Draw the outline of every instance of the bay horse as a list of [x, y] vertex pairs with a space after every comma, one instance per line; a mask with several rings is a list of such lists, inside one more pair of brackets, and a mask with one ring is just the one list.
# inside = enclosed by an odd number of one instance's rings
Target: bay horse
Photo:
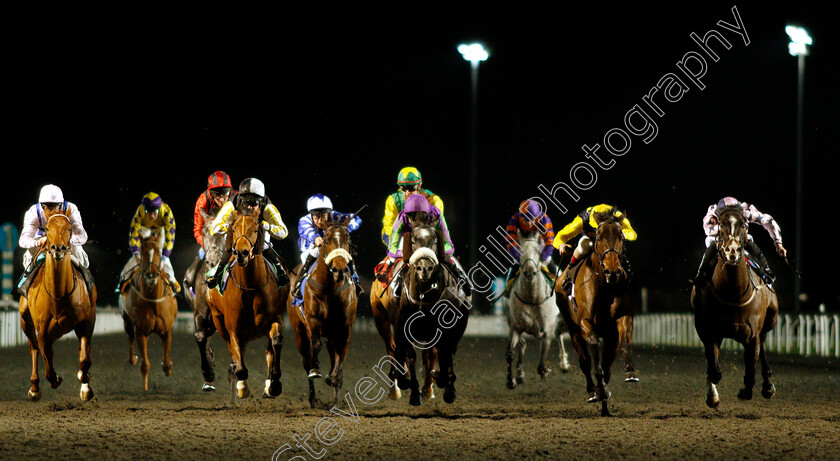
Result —
[[228, 346], [231, 359], [228, 373], [232, 392], [234, 383], [237, 397], [241, 399], [250, 396], [250, 391], [247, 383], [248, 370], [244, 362], [245, 350], [248, 343], [258, 338], [267, 337], [267, 344], [265, 354], [268, 373], [263, 394], [263, 398], [274, 398], [282, 392], [280, 361], [282, 342], [282, 299], [288, 295], [288, 285], [280, 289], [267, 261], [262, 254], [265, 236], [258, 219], [253, 216], [234, 213], [234, 223], [228, 234], [227, 244], [231, 246], [234, 260], [227, 282], [214, 289], [208, 290], [206, 298], [211, 311], [214, 324], [220, 335]]
[[[509, 328], [509, 342], [506, 354], [508, 366], [506, 386], [511, 390], [523, 382], [524, 374], [522, 367], [522, 359], [526, 346], [525, 333], [535, 338], [540, 342], [540, 356], [537, 373], [543, 380], [552, 370], [545, 364], [551, 344], [556, 335], [559, 344], [560, 352], [560, 368], [565, 374], [570, 369], [568, 358], [563, 342], [562, 334], [557, 334], [559, 319], [559, 312], [554, 291], [540, 267], [540, 256], [544, 245], [536, 232], [525, 235], [519, 232], [520, 258], [520, 273], [512, 288], [510, 297], [505, 299], [507, 313], [506, 318]], [[516, 375], [514, 376], [513, 365], [516, 357]]]
[[[350, 239], [347, 227], [340, 225], [332, 225], [325, 230], [317, 261], [302, 290], [303, 296], [303, 315], [293, 303], [293, 296], [287, 298], [287, 311], [292, 328], [296, 336], [296, 344], [302, 359], [303, 368], [308, 375], [309, 383], [309, 400], [311, 408], [315, 408], [316, 396], [314, 380], [322, 377], [318, 355], [322, 347], [322, 336], [327, 338], [326, 344], [330, 362], [330, 371], [325, 378], [325, 383], [333, 388], [333, 405], [337, 405], [341, 388], [343, 384], [343, 368], [349, 349], [352, 328], [355, 321], [358, 300], [350, 271], [349, 264], [352, 259], [350, 252]], [[298, 265], [289, 286], [295, 286], [297, 278], [305, 276], [302, 272], [302, 265]]]
[[27, 393], [31, 401], [39, 401], [42, 395], [39, 386], [38, 363], [39, 351], [44, 362], [45, 376], [53, 389], [57, 388], [63, 381], [53, 367], [53, 342], [73, 330], [80, 341], [79, 352], [79, 369], [77, 376], [81, 382], [80, 397], [83, 401], [90, 401], [94, 395], [90, 382], [91, 352], [91, 337], [94, 330], [96, 315], [95, 307], [97, 295], [95, 285], [89, 292], [81, 275], [72, 263], [70, 242], [72, 230], [69, 218], [60, 212], [53, 213], [45, 208], [46, 228], [46, 241], [40, 251], [46, 253], [44, 265], [35, 273], [26, 297], [20, 299], [19, 307], [22, 329], [28, 339], [32, 363], [31, 388]]
[[[631, 302], [628, 274], [621, 263], [625, 250], [621, 224], [624, 218], [623, 213], [620, 217], [611, 216], [600, 222], [595, 232], [591, 254], [581, 265], [573, 282], [573, 298], [563, 291], [562, 284], [556, 284], [555, 290], [559, 307], [568, 327], [573, 345], [579, 357], [579, 364], [586, 380], [589, 403], [601, 402], [601, 416], [611, 416], [607, 403], [611, 396], [608, 386], [611, 376], [611, 366], [620, 352], [625, 356], [625, 383], [638, 381], [629, 348], [632, 339], [634, 307]], [[567, 268], [561, 276], [565, 279]]]
[[[393, 359], [395, 351], [394, 331], [397, 321], [397, 315], [399, 311], [399, 299], [394, 294], [396, 274], [402, 270], [407, 270], [401, 257], [394, 264], [392, 269], [393, 279], [386, 285], [374, 278], [370, 292], [370, 301], [375, 324], [378, 332], [385, 344], [386, 354]], [[433, 371], [437, 361], [437, 349], [433, 347], [424, 349], [422, 355], [424, 371], [424, 383], [422, 389], [422, 399], [435, 399]], [[393, 383], [389, 392], [389, 398], [396, 400], [401, 399], [401, 391], [397, 383], [396, 375], [397, 371], [392, 361], [389, 376]]]
[[450, 256], [444, 253], [443, 237], [432, 226], [417, 226], [403, 238], [403, 258], [408, 261], [408, 271], [404, 278], [395, 331], [395, 363], [407, 364], [409, 373], [397, 375], [397, 384], [402, 390], [411, 389], [409, 404], [416, 406], [423, 404], [417, 377], [415, 344], [423, 350], [436, 348], [440, 370], [432, 375], [437, 386], [445, 391], [443, 396], [445, 403], [453, 403], [456, 398], [454, 359], [458, 343], [466, 330], [470, 306], [470, 297], [465, 296], [456, 278], [439, 262]]
[[719, 356], [721, 342], [725, 338], [731, 338], [743, 345], [745, 366], [744, 387], [738, 392], [738, 398], [748, 400], [752, 398], [757, 363], [760, 361], [763, 380], [761, 395], [769, 400], [775, 393], [775, 387], [771, 379], [772, 373], [765, 356], [764, 345], [767, 333], [775, 327], [779, 306], [777, 295], [770, 285], [766, 285], [757, 274], [748, 267], [745, 251], [747, 240], [747, 224], [740, 206], [729, 206], [719, 209], [719, 230], [716, 240], [718, 259], [710, 282], [704, 287], [693, 287], [690, 300], [695, 312], [695, 328], [704, 346], [707, 369], [707, 387], [706, 404], [713, 409], [721, 403], [716, 387], [721, 379]]
[[162, 234], [158, 232], [148, 232], [141, 236], [140, 261], [139, 270], [135, 271], [128, 288], [122, 295], [125, 303], [122, 315], [129, 342], [129, 363], [136, 364], [138, 357], [134, 355], [134, 344], [136, 340], [140, 356], [140, 367], [144, 392], [149, 390], [148, 381], [150, 366], [148, 354], [148, 339], [153, 332], [161, 338], [163, 354], [162, 368], [167, 378], [172, 372], [171, 352], [172, 336], [172, 329], [177, 313], [177, 302], [173, 291], [161, 266], [162, 248]]
[[[184, 285], [184, 292], [186, 301], [193, 311], [195, 338], [201, 359], [201, 368], [204, 381], [201, 390], [209, 392], [216, 391], [214, 363], [215, 356], [209, 340], [216, 331], [210, 308], [207, 302], [208, 287], [206, 281], [206, 276], [218, 266], [227, 262], [222, 260], [226, 254], [224, 234], [212, 234], [210, 230], [216, 214], [206, 214], [203, 210], [199, 210], [204, 218], [204, 225], [202, 231], [203, 240], [204, 260], [197, 263], [193, 275], [185, 274]], [[193, 281], [188, 281], [191, 277]]]

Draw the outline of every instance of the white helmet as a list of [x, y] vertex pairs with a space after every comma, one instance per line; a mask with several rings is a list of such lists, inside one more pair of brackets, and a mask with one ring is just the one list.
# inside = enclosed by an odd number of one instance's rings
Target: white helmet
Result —
[[64, 202], [63, 193], [59, 187], [51, 184], [44, 186], [40, 189], [39, 200], [40, 203], [57, 203]]
[[265, 197], [265, 187], [263, 183], [259, 179], [255, 178], [248, 178], [243, 180], [239, 188], [239, 193], [248, 193], [253, 194], [260, 197]]
[[307, 204], [307, 209], [310, 213], [314, 210], [325, 209], [332, 210], [333, 206], [330, 199], [326, 196], [322, 194], [316, 194], [308, 199]]

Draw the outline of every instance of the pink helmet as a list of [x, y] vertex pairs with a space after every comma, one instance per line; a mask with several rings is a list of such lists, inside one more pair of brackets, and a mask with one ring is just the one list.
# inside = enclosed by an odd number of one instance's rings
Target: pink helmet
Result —
[[406, 201], [404, 209], [406, 213], [422, 211], [422, 212], [430, 213], [430, 206], [425, 196], [419, 195], [411, 195]]
[[717, 208], [722, 208], [726, 206], [740, 205], [740, 200], [739, 202], [736, 198], [729, 196], [728, 196], [719, 200], [717, 204]]

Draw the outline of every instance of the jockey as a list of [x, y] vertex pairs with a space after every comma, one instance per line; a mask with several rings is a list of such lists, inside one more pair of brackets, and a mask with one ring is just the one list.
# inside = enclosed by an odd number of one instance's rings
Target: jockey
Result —
[[39, 200], [26, 211], [22, 228], [19, 239], [19, 246], [26, 250], [23, 255], [24, 272], [21, 277], [18, 288], [19, 293], [25, 297], [31, 280], [30, 276], [42, 263], [37, 256], [44, 248], [46, 244], [46, 228], [47, 222], [43, 211], [47, 210], [52, 213], [60, 212], [69, 218], [72, 230], [70, 242], [71, 248], [70, 256], [72, 261], [80, 271], [90, 289], [93, 283], [92, 275], [89, 270], [89, 259], [82, 246], [87, 240], [88, 236], [83, 226], [81, 214], [75, 204], [64, 200], [62, 190], [57, 186], [51, 184], [42, 187], [39, 194]]
[[517, 212], [512, 215], [506, 227], [507, 237], [507, 250], [515, 262], [507, 272], [503, 297], [509, 297], [515, 276], [519, 269], [520, 252], [519, 239], [518, 235], [538, 231], [544, 243], [544, 247], [540, 256], [540, 264], [547, 267], [551, 274], [556, 274], [557, 268], [551, 257], [554, 250], [554, 235], [553, 225], [549, 217], [542, 210], [539, 204], [532, 200], [525, 200], [520, 205]]
[[[724, 207], [735, 205], [740, 206], [743, 211], [747, 224], [760, 224], [768, 233], [773, 240], [778, 254], [786, 258], [787, 252], [782, 243], [780, 227], [771, 215], [761, 212], [753, 205], [740, 201], [733, 197], [725, 197], [709, 207], [703, 221], [703, 226], [706, 237], [705, 242], [706, 248], [697, 273], [692, 283], [696, 286], [701, 286], [707, 281], [714, 268], [716, 247], [715, 243], [719, 228], [718, 217], [719, 210]], [[764, 255], [749, 233], [747, 233], [747, 241], [746, 248], [755, 258], [759, 266], [758, 273], [767, 284], [773, 283], [775, 277]]]
[[403, 209], [408, 198], [416, 194], [420, 195], [426, 198], [429, 204], [436, 207], [442, 215], [444, 211], [444, 204], [440, 197], [426, 189], [422, 189], [422, 177], [419, 171], [413, 167], [405, 167], [398, 173], [397, 184], [400, 189], [387, 197], [385, 206], [384, 215], [382, 222], [382, 226], [381, 238], [386, 247], [390, 245], [390, 239], [394, 224], [399, 214]]
[[203, 247], [203, 230], [206, 223], [205, 216], [215, 216], [229, 198], [232, 188], [230, 177], [223, 171], [216, 171], [208, 177], [207, 184], [207, 189], [197, 198], [194, 210], [194, 228], [193, 233], [196, 240], [199, 245], [199, 252], [197, 257], [187, 270], [185, 280], [189, 286], [194, 286], [196, 272], [204, 259], [205, 255]]
[[[592, 241], [599, 223], [611, 217], [619, 218], [623, 216], [622, 212], [610, 205], [600, 204], [588, 208], [582, 212], [571, 222], [558, 232], [554, 244], [555, 248], [561, 249], [564, 255], [571, 252], [572, 246], [566, 243], [579, 234], [583, 234], [579, 240], [578, 244], [567, 267], [567, 276], [563, 283], [563, 290], [568, 294], [571, 287], [571, 268], [586, 258], [582, 257], [588, 255], [592, 248]], [[626, 241], [636, 241], [637, 235], [626, 216], [621, 223], [622, 232]], [[628, 273], [632, 274], [626, 255], [622, 255], [621, 264]]]
[[141, 243], [140, 239], [141, 233], [150, 232], [158, 232], [164, 234], [164, 241], [162, 249], [161, 265], [168, 278], [170, 284], [175, 293], [182, 291], [175, 277], [173, 268], [169, 257], [173, 249], [176, 226], [173, 212], [167, 204], [163, 202], [161, 197], [152, 191], [143, 196], [141, 203], [136, 210], [131, 223], [129, 239], [129, 246], [133, 256], [124, 266], [120, 275], [120, 281], [116, 291], [120, 293], [132, 270], [140, 264], [140, 251]]
[[[234, 211], [242, 215], [251, 215], [260, 220], [262, 227], [266, 234], [264, 241], [263, 254], [277, 269], [278, 285], [286, 285], [289, 280], [285, 269], [283, 260], [270, 243], [270, 236], [280, 241], [288, 235], [288, 231], [277, 208], [266, 195], [264, 185], [258, 178], [247, 178], [240, 183], [239, 189], [228, 202], [223, 205], [212, 224], [211, 235], [227, 234], [234, 221]], [[228, 238], [227, 254], [217, 268], [214, 274], [207, 282], [209, 288], [215, 287], [221, 279], [225, 261], [230, 261], [233, 251], [230, 240]]]
[[[389, 241], [388, 255], [389, 267], [385, 273], [390, 270], [390, 265], [393, 265], [397, 258], [402, 258], [402, 233], [411, 232], [414, 227], [426, 225], [432, 226], [444, 236], [444, 254], [449, 256], [440, 262], [454, 275], [458, 278], [466, 296], [471, 296], [471, 286], [465, 273], [459, 262], [453, 256], [454, 248], [445, 219], [442, 213], [436, 206], [430, 205], [423, 195], [411, 195], [406, 201], [404, 208], [399, 214], [394, 224]], [[395, 293], [396, 298], [400, 296], [402, 282], [405, 271], [401, 270], [397, 276]]]
[[[304, 264], [292, 293], [293, 297], [300, 298], [302, 281], [320, 254], [319, 250], [324, 241], [324, 230], [332, 224], [339, 224], [347, 227], [349, 232], [353, 232], [360, 227], [362, 221], [360, 217], [334, 211], [331, 200], [323, 194], [315, 194], [307, 200], [307, 208], [308, 214], [300, 218], [298, 225], [298, 231], [299, 235], [298, 246], [301, 252], [301, 259]], [[358, 297], [365, 292], [360, 284], [355, 265], [355, 261], [351, 259], [348, 264]]]

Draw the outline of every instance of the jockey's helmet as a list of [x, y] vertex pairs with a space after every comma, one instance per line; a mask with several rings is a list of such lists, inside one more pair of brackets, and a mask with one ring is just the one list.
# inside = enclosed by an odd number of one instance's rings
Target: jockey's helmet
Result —
[[158, 211], [161, 207], [163, 203], [161, 197], [157, 194], [153, 192], [149, 192], [143, 196], [141, 203], [146, 212], [153, 212]]
[[430, 206], [425, 196], [419, 195], [413, 195], [407, 198], [404, 208], [405, 213], [421, 212], [430, 213]]
[[718, 200], [720, 201], [716, 204], [718, 209], [725, 207], [725, 206], [740, 205], [740, 203], [736, 198], [729, 196], [728, 196]]
[[422, 177], [420, 171], [413, 167], [406, 167], [399, 171], [397, 181], [397, 185], [401, 187], [408, 186], [420, 186], [422, 182]]
[[38, 201], [41, 203], [59, 203], [64, 201], [63, 194], [59, 187], [51, 184], [44, 186], [41, 188]]
[[320, 193], [312, 196], [307, 200], [307, 212], [320, 211], [331, 211], [333, 207], [331, 200], [326, 196]]
[[264, 184], [259, 180], [255, 178], [247, 178], [240, 183], [239, 192], [236, 197], [234, 205], [239, 212], [244, 212], [243, 206], [244, 207], [260, 206], [261, 211], [266, 204], [265, 189]]
[[533, 200], [529, 199], [522, 202], [519, 207], [519, 222], [521, 230], [533, 230], [536, 221], [542, 218], [544, 214], [539, 203]]
[[255, 178], [247, 178], [240, 183], [239, 190], [240, 194], [251, 194], [255, 195], [259, 197], [265, 197], [265, 187], [263, 183], [259, 179]]
[[207, 191], [213, 190], [224, 193], [226, 188], [228, 191], [232, 189], [231, 181], [229, 175], [223, 171], [216, 171], [208, 177]]

